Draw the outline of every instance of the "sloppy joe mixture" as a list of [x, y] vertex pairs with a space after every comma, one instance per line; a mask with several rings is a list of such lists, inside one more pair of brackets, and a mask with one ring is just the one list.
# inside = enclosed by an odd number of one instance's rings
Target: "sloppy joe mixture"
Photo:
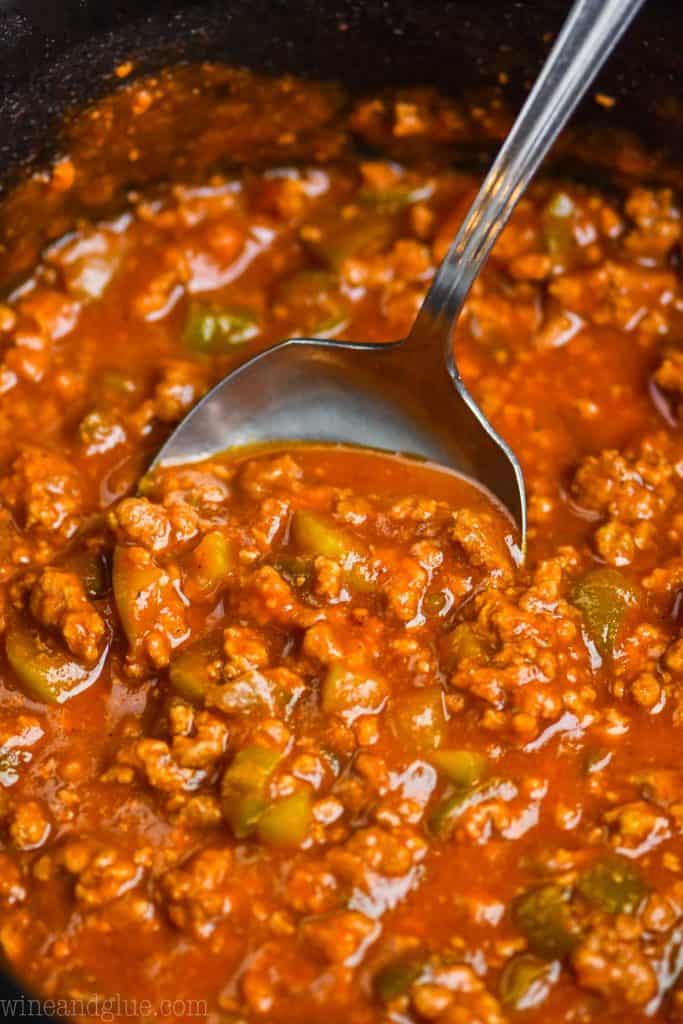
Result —
[[[608, 193], [557, 177], [539, 182], [520, 204], [466, 305], [453, 340], [465, 384], [522, 462], [529, 491], [530, 544], [522, 566], [513, 527], [488, 498], [445, 470], [381, 453], [294, 445], [243, 452], [147, 475], [145, 468], [169, 431], [218, 378], [262, 347], [296, 333], [381, 341], [403, 337], [476, 188], [477, 178], [434, 155], [455, 122], [447, 106], [405, 95], [358, 102], [346, 115], [357, 151], [326, 146], [304, 164], [284, 132], [279, 163], [131, 193], [125, 211], [84, 222], [44, 248], [36, 267], [0, 303], [0, 574], [2, 603], [0, 685], [0, 943], [6, 964], [29, 989], [84, 1020], [86, 1000], [126, 1002], [116, 1019], [285, 1024], [482, 1024], [683, 1021], [683, 689], [683, 444], [678, 423], [683, 374], [679, 208], [671, 189], [640, 186]], [[412, 159], [387, 159], [377, 147], [383, 136], [420, 141]], [[79, 175], [67, 158], [40, 188], [69, 191]], [[290, 82], [285, 93], [304, 119], [306, 88]], [[144, 117], [147, 107], [133, 88], [130, 117]]]

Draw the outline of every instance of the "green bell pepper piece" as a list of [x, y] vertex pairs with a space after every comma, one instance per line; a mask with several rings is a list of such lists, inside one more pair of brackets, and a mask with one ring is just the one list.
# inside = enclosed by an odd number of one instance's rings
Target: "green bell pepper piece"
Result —
[[386, 964], [375, 975], [373, 979], [373, 989], [378, 998], [386, 1003], [403, 996], [407, 995], [414, 982], [420, 977], [424, 970], [424, 962], [413, 958], [407, 958]]
[[560, 959], [573, 950], [580, 940], [580, 934], [572, 919], [569, 901], [570, 893], [566, 888], [553, 884], [548, 884], [524, 893], [516, 903], [514, 909], [514, 917], [517, 925], [526, 938], [531, 952], [546, 959]]
[[339, 282], [336, 275], [324, 270], [301, 270], [281, 282], [276, 292], [275, 302], [285, 307], [288, 321], [293, 323], [292, 333], [308, 336], [333, 337], [339, 333], [349, 321], [351, 310], [349, 301], [339, 290]]
[[547, 992], [547, 984], [552, 968], [551, 964], [530, 954], [526, 953], [512, 957], [506, 964], [501, 974], [499, 988], [502, 1005], [507, 1009], [521, 1011], [535, 1007], [542, 1002]]
[[257, 829], [259, 838], [268, 845], [279, 846], [299, 846], [306, 836], [312, 820], [311, 800], [308, 792], [301, 790], [268, 806], [259, 819]]
[[250, 341], [258, 335], [260, 330], [257, 315], [251, 310], [239, 307], [226, 307], [220, 308], [195, 302], [190, 305], [184, 328], [183, 339], [186, 347], [195, 352], [207, 354], [213, 354], [226, 351], [233, 347], [242, 345]]
[[510, 801], [517, 795], [518, 790], [514, 783], [505, 779], [493, 779], [468, 788], [460, 788], [441, 799], [434, 808], [428, 820], [428, 828], [431, 833], [441, 839], [449, 839], [460, 817], [469, 809], [494, 798]]
[[219, 657], [221, 652], [220, 644], [216, 638], [202, 638], [181, 650], [173, 659], [169, 668], [169, 677], [172, 686], [177, 693], [191, 702], [202, 704], [208, 685], [212, 682], [211, 667]]
[[329, 714], [340, 714], [354, 717], [361, 714], [379, 710], [387, 695], [387, 685], [377, 677], [349, 670], [342, 661], [334, 661], [328, 668], [322, 687], [322, 710]]
[[592, 906], [613, 914], [632, 914], [637, 911], [647, 891], [647, 887], [637, 864], [623, 856], [610, 853], [598, 860], [579, 875], [577, 882], [578, 890], [587, 902]]
[[571, 594], [571, 602], [581, 610], [588, 631], [599, 650], [605, 656], [611, 656], [627, 611], [637, 605], [639, 600], [639, 591], [620, 571], [610, 568], [599, 568], [588, 572], [576, 582]]
[[221, 790], [223, 813], [236, 838], [245, 838], [254, 832], [262, 815], [269, 805], [266, 795], [267, 786], [281, 757], [279, 752], [266, 747], [250, 746], [238, 752], [222, 779]]
[[485, 756], [474, 751], [453, 749], [443, 749], [432, 754], [430, 760], [449, 781], [458, 787], [469, 788], [481, 780], [486, 773], [488, 766], [488, 761]]
[[20, 615], [10, 614], [5, 639], [5, 649], [8, 661], [22, 687], [29, 696], [47, 703], [61, 704], [90, 686], [98, 677], [102, 660], [94, 667], [86, 667], [43, 635], [43, 631], [31, 627]]
[[432, 752], [441, 746], [445, 736], [447, 726], [443, 700], [443, 692], [440, 687], [426, 687], [397, 697], [392, 701], [391, 718], [395, 732], [405, 745], [421, 753]]
[[214, 530], [206, 533], [197, 546], [190, 554], [188, 568], [193, 587], [197, 592], [197, 597], [211, 597], [228, 576], [235, 570], [237, 563], [235, 551], [233, 546], [225, 535], [220, 530]]
[[338, 526], [327, 516], [310, 510], [297, 509], [292, 516], [291, 531], [292, 540], [295, 546], [304, 553], [315, 557], [322, 556], [342, 562], [352, 555], [361, 555], [363, 551], [360, 541], [352, 537], [342, 528]]

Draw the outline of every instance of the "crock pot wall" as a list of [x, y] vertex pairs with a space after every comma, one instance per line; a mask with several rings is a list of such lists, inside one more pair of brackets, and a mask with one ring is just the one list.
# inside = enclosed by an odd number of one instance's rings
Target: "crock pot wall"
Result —
[[[275, 74], [287, 72], [318, 79], [340, 80], [354, 92], [376, 90], [388, 85], [430, 84], [449, 94], [495, 84], [501, 71], [508, 72], [507, 99], [515, 107], [538, 68], [567, 8], [563, 0], [512, 3], [487, 0], [424, 0], [420, 3], [340, 0], [236, 0], [204, 3], [178, 0], [67, 0], [49, 5], [42, 0], [0, 0], [0, 199], [15, 180], [19, 168], [44, 165], [54, 151], [57, 132], [65, 113], [109, 92], [118, 82], [113, 70], [123, 61], [134, 61], [135, 76], [183, 61], [217, 60]], [[683, 37], [683, 7], [674, 0], [650, 0], [598, 85], [618, 101], [611, 109], [599, 108], [591, 98], [583, 107], [583, 120], [635, 129], [655, 148], [683, 149], [683, 139], [678, 131], [680, 101], [672, 100], [683, 77], [683, 60], [677, 40]], [[28, 270], [42, 241], [35, 228], [45, 217], [39, 201], [30, 199], [0, 215], [0, 288], [6, 289]], [[67, 228], [74, 212], [67, 212], [63, 223]], [[190, 126], [184, 144], [192, 147]], [[143, 151], [137, 168], [146, 166]]]
[[[319, 79], [340, 80], [353, 92], [375, 91], [387, 85], [431, 85], [451, 94], [497, 84], [501, 70], [509, 74], [504, 96], [512, 108], [518, 105], [567, 9], [564, 0], [510, 3], [491, 0], [424, 0], [420, 3], [338, 0], [197, 2], [177, 0], [69, 0], [53, 5], [40, 0], [0, 0], [0, 197], [10, 189], [20, 168], [41, 166], [50, 159], [64, 114], [111, 91], [119, 82], [113, 71], [122, 62], [133, 61], [135, 76], [183, 61], [217, 60], [275, 74], [288, 72]], [[612, 108], [599, 107], [592, 97], [585, 103], [579, 123], [630, 128], [641, 134], [652, 148], [683, 151], [679, 112], [683, 61], [677, 41], [683, 36], [683, 8], [674, 0], [650, 0], [597, 86], [617, 100]], [[79, 197], [66, 196], [47, 211], [45, 190], [36, 188], [0, 209], [0, 289], [6, 290], [26, 275], [44, 241], [71, 227]], [[159, 154], [154, 146], [149, 154], [141, 149], [134, 178], [119, 180], [119, 196], [132, 184], [139, 187], [159, 173], [141, 174]], [[591, 135], [584, 147], [593, 164], [597, 147], [608, 150], [620, 141], [596, 142]], [[193, 152], [193, 123], [190, 117], [177, 149]], [[50, 219], [51, 235], [41, 230]]]
[[[568, 6], [565, 0], [422, 0], [412, 3], [405, 0], [226, 0], [210, 3], [176, 0], [63, 0], [60, 4], [37, 0], [0, 0], [0, 180], [26, 160], [44, 157], [64, 110], [102, 95], [116, 84], [111, 72], [120, 61], [134, 59], [137, 74], [184, 60], [217, 59], [275, 73], [291, 72], [314, 78], [340, 79], [356, 91], [373, 90], [388, 84], [431, 84], [447, 92], [494, 82], [500, 69], [510, 72], [510, 93], [519, 92], [541, 64], [551, 34], [556, 31]], [[683, 134], [671, 128], [678, 114], [671, 101], [683, 82], [683, 6], [676, 0], [649, 0], [601, 79], [600, 87], [620, 101], [601, 116], [639, 130], [655, 144], [683, 145]], [[596, 116], [595, 103], [584, 104], [583, 117]]]

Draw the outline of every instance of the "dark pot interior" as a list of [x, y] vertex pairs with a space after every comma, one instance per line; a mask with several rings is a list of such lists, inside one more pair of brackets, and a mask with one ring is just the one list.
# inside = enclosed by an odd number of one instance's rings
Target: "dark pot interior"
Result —
[[[20, 163], [46, 153], [60, 117], [69, 108], [103, 94], [111, 89], [113, 68], [122, 60], [134, 60], [138, 74], [181, 61], [216, 59], [270, 73], [294, 73], [308, 77], [341, 80], [355, 91], [375, 90], [386, 85], [428, 83], [448, 92], [494, 83], [501, 69], [510, 73], [510, 95], [519, 94], [534, 75], [568, 5], [562, 0], [515, 0], [446, 0], [439, 2], [324, 0], [260, 0], [202, 3], [191, 0], [122, 0], [110, 4], [95, 0], [68, 0], [58, 5], [43, 4], [42, 0], [4, 0], [0, 16], [0, 177]], [[680, 92], [683, 64], [679, 41], [683, 22], [683, 10], [676, 0], [650, 0], [596, 86], [619, 100], [608, 114], [610, 121], [636, 129], [655, 144], [683, 145], [672, 130], [671, 97]], [[582, 113], [584, 120], [597, 111], [589, 100]]]
[[[67, 0], [49, 5], [42, 0], [0, 0], [0, 197], [7, 195], [23, 169], [43, 166], [58, 147], [59, 126], [65, 113], [112, 91], [117, 81], [113, 69], [123, 61], [133, 60], [136, 76], [178, 62], [212, 59], [273, 74], [291, 73], [314, 79], [340, 80], [353, 92], [377, 90], [389, 85], [432, 85], [449, 94], [498, 83], [500, 71], [510, 76], [505, 91], [511, 105], [517, 103], [535, 74], [567, 8], [564, 0], [390, 0], [236, 0], [202, 3], [191, 0]], [[595, 87], [616, 99], [609, 110], [587, 99], [577, 119], [580, 134], [596, 122], [637, 133], [650, 150], [665, 151], [674, 162], [683, 157], [683, 133], [679, 128], [683, 72], [683, 7], [678, 0], [650, 0]], [[0, 979], [0, 998], [17, 994], [9, 978]], [[0, 221], [0, 253], [12, 243]], [[46, 1020], [25, 1004], [21, 1014], [27, 1019]]]
[[[502, 2], [469, 0], [372, 2], [302, 0], [294, 4], [273, 0], [198, 3], [193, 0], [125, 0], [111, 5], [92, 0], [69, 0], [57, 6], [36, 0], [5, 0], [0, 15], [0, 197], [10, 189], [23, 168], [44, 166], [59, 148], [59, 132], [64, 116], [110, 92], [119, 82], [114, 72], [119, 63], [131, 61], [135, 77], [178, 63], [212, 60], [277, 75], [288, 73], [319, 80], [340, 81], [350, 93], [376, 92], [387, 86], [428, 85], [450, 95], [498, 86], [504, 72], [504, 100], [513, 111], [519, 104], [567, 10], [564, 0]], [[683, 28], [683, 9], [673, 0], [651, 0], [603, 73], [574, 123], [577, 146], [582, 142], [592, 164], [599, 149], [606, 165], [620, 137], [587, 135], [596, 127], [635, 132], [652, 152], [665, 153], [670, 165], [683, 149], [683, 136], [677, 133], [683, 60], [677, 41]], [[0, 211], [0, 289], [20, 279], [33, 263], [47, 211], [30, 199]], [[120, 187], [145, 183], [144, 167], [154, 161], [142, 147], [134, 178], [119, 180]], [[173, 145], [192, 152], [192, 119], [188, 117], [185, 138], [173, 138]], [[106, 143], [93, 174], [108, 174]], [[595, 92], [605, 93], [616, 101], [608, 108], [595, 103]], [[11, 259], [21, 242], [24, 249], [21, 259]], [[65, 226], [74, 214], [66, 210]], [[159, 178], [159, 166], [149, 176]]]

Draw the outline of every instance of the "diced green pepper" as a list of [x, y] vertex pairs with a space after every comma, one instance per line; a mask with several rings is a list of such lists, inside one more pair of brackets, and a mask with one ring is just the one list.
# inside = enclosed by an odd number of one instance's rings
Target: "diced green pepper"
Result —
[[234, 836], [238, 839], [246, 838], [254, 833], [261, 817], [268, 806], [267, 800], [260, 795], [251, 793], [241, 794], [236, 793], [231, 796], [225, 797], [222, 804], [224, 817], [230, 826]]
[[488, 761], [485, 756], [475, 751], [452, 749], [443, 749], [431, 755], [430, 760], [449, 781], [460, 788], [468, 788], [481, 780], [486, 773], [488, 766]]
[[376, 973], [373, 979], [373, 989], [378, 998], [387, 1003], [407, 994], [413, 984], [423, 972], [424, 966], [422, 961], [412, 958], [406, 958], [387, 964]]
[[440, 747], [446, 734], [446, 718], [444, 709], [443, 692], [440, 687], [427, 687], [397, 697], [392, 703], [391, 717], [395, 732], [407, 746], [422, 753], [434, 751]]
[[111, 564], [107, 556], [103, 553], [91, 553], [84, 560], [82, 578], [87, 596], [91, 598], [101, 598], [110, 592], [112, 584], [111, 575]]
[[351, 554], [359, 554], [361, 550], [360, 542], [326, 516], [310, 510], [300, 509], [293, 514], [291, 526], [292, 541], [298, 549], [312, 556], [323, 556], [343, 563]]
[[188, 563], [188, 572], [192, 584], [190, 597], [207, 598], [213, 596], [219, 587], [234, 570], [237, 564], [236, 554], [233, 546], [225, 535], [219, 529], [206, 533], [195, 549], [191, 552]]
[[295, 587], [302, 588], [308, 587], [311, 583], [313, 576], [313, 558], [293, 555], [291, 556], [282, 556], [273, 564], [276, 571]]
[[317, 225], [319, 235], [313, 240], [306, 239], [316, 256], [334, 271], [340, 271], [346, 259], [370, 256], [388, 249], [396, 234], [395, 219], [386, 211], [379, 210], [375, 212], [365, 209], [354, 218], [342, 219], [336, 217], [329, 221]]
[[85, 666], [47, 639], [42, 632], [30, 626], [21, 616], [12, 614], [9, 619], [5, 640], [5, 648], [8, 661], [23, 688], [29, 696], [48, 703], [62, 703], [84, 690], [95, 681], [99, 673], [99, 665], [94, 668]]
[[184, 328], [183, 337], [185, 345], [192, 351], [209, 354], [218, 353], [249, 342], [258, 335], [260, 329], [257, 315], [251, 310], [239, 307], [227, 307], [219, 308], [195, 302], [190, 305]]
[[530, 954], [526, 953], [512, 957], [506, 964], [501, 974], [499, 988], [502, 1005], [507, 1009], [521, 1011], [538, 1006], [544, 999], [547, 993], [549, 977], [551, 970], [551, 964]]
[[323, 270], [302, 270], [281, 282], [277, 290], [275, 301], [277, 306], [284, 307], [286, 318], [292, 325], [290, 333], [306, 336], [335, 337], [348, 323], [350, 315], [350, 302], [339, 290], [339, 282], [335, 275]]
[[488, 659], [489, 651], [488, 645], [475, 631], [470, 623], [462, 622], [442, 638], [440, 646], [440, 666], [446, 672], [453, 672], [462, 661], [470, 659], [484, 661]]
[[63, 563], [64, 567], [75, 574], [82, 582], [87, 596], [92, 599], [101, 598], [111, 591], [111, 565], [106, 555], [102, 552], [94, 552], [85, 550], [68, 554]]
[[430, 182], [414, 186], [402, 185], [397, 182], [394, 186], [390, 186], [383, 188], [364, 188], [359, 195], [363, 202], [380, 209], [395, 210], [428, 200], [434, 194], [434, 184]]
[[103, 372], [97, 377], [97, 393], [101, 398], [103, 406], [107, 407], [124, 398], [129, 398], [135, 395], [139, 389], [139, 384], [135, 378], [117, 369], [110, 369]]
[[568, 890], [558, 885], [548, 884], [525, 893], [515, 904], [514, 913], [516, 924], [525, 936], [532, 953], [548, 959], [561, 959], [577, 945], [580, 939], [580, 934], [572, 919]]
[[617, 854], [608, 854], [593, 864], [578, 876], [577, 888], [587, 902], [597, 908], [613, 914], [621, 913], [632, 914], [637, 911], [647, 891], [646, 885], [638, 867], [633, 861]]
[[637, 605], [639, 600], [639, 591], [620, 571], [610, 568], [599, 568], [588, 572], [575, 584], [571, 596], [572, 603], [581, 610], [588, 631], [599, 650], [605, 656], [611, 656], [627, 611]]
[[245, 715], [256, 712], [283, 713], [296, 702], [302, 691], [301, 685], [292, 689], [283, 684], [277, 673], [271, 674], [255, 669], [249, 669], [230, 681], [210, 687], [206, 694], [206, 706], [218, 708], [226, 714]]
[[269, 748], [250, 746], [239, 752], [223, 776], [221, 787], [223, 813], [236, 838], [244, 838], [254, 832], [261, 816], [269, 805], [266, 796], [267, 785], [275, 770], [280, 759], [280, 753]]
[[575, 203], [566, 192], [558, 191], [549, 201], [545, 209], [542, 220], [545, 245], [548, 254], [557, 268], [566, 268], [575, 245], [574, 232]]
[[168, 573], [154, 562], [145, 549], [118, 545], [114, 548], [113, 565], [113, 587], [116, 606], [122, 626], [131, 647], [136, 647], [153, 626], [168, 617], [175, 623], [184, 619], [184, 606]]
[[113, 563], [113, 583], [115, 600], [123, 628], [129, 643], [135, 644], [145, 632], [140, 606], [139, 595], [157, 586], [161, 577], [161, 570], [151, 561], [147, 564], [138, 564], [130, 548], [118, 546], [114, 548]]
[[468, 790], [459, 790], [439, 800], [428, 819], [428, 829], [431, 834], [441, 839], [448, 839], [452, 833], [457, 821], [469, 806], [467, 802]]
[[387, 685], [377, 677], [349, 670], [342, 661], [335, 661], [329, 667], [322, 685], [322, 710], [330, 714], [340, 714], [354, 717], [361, 714], [379, 710], [387, 695]]
[[182, 696], [194, 703], [202, 703], [208, 686], [213, 681], [211, 669], [220, 654], [220, 646], [219, 641], [215, 638], [203, 638], [184, 648], [175, 656], [169, 667], [169, 676], [172, 687]]
[[269, 748], [253, 745], [238, 752], [223, 777], [223, 789], [229, 788], [244, 792], [264, 792], [267, 785], [281, 757], [279, 751]]
[[257, 826], [259, 838], [267, 844], [277, 846], [298, 846], [305, 838], [312, 820], [312, 810], [310, 797], [307, 791], [301, 790], [268, 806], [261, 816]]
[[309, 510], [299, 509], [292, 516], [291, 533], [292, 542], [296, 548], [311, 558], [322, 556], [338, 562], [345, 567], [344, 580], [352, 589], [361, 593], [370, 593], [378, 587], [366, 560], [367, 552], [363, 542], [342, 527], [338, 526], [329, 516]]
[[157, 475], [152, 469], [146, 473], [143, 473], [138, 480], [137, 489], [138, 496], [145, 497], [152, 495], [156, 489], [157, 481]]
[[492, 799], [507, 801], [514, 799], [518, 791], [514, 783], [504, 779], [493, 779], [468, 788], [460, 788], [441, 799], [431, 813], [428, 823], [429, 831], [440, 839], [449, 839], [458, 821], [466, 811], [480, 804]]
[[367, 559], [359, 554], [354, 556], [344, 573], [344, 578], [347, 585], [355, 592], [361, 594], [370, 594], [376, 592], [378, 588], [378, 582], [376, 574], [373, 568], [369, 563]]

